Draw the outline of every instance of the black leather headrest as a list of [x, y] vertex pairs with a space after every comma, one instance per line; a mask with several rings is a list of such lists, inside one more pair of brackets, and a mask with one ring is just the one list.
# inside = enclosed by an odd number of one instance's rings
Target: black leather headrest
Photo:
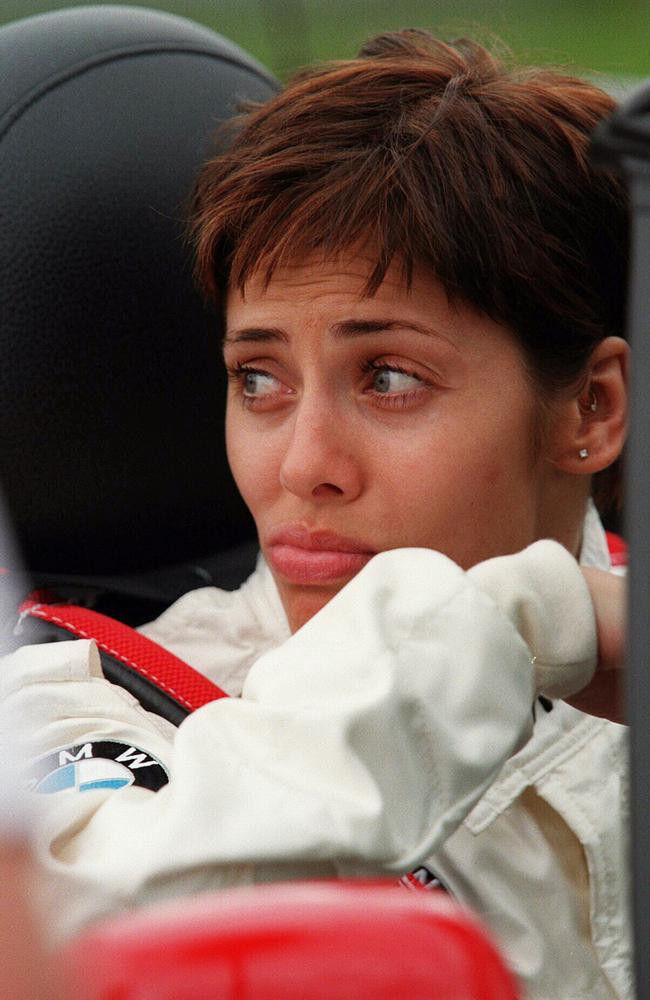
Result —
[[198, 166], [212, 147], [213, 130], [246, 98], [267, 99], [278, 85], [249, 55], [214, 33], [185, 19], [139, 8], [100, 6], [71, 9], [24, 20], [0, 28], [0, 255], [2, 262], [0, 337], [0, 479], [27, 562], [33, 569], [75, 573], [107, 573], [146, 569], [216, 551], [252, 535], [252, 525], [228, 473], [223, 441], [224, 377], [221, 370], [219, 320], [204, 309], [191, 282], [189, 252], [183, 238], [185, 205]]

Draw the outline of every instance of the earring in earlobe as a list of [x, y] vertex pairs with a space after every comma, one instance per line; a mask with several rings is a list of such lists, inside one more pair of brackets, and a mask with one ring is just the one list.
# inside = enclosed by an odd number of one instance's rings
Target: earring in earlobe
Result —
[[583, 448], [579, 450], [579, 458], [583, 460], [589, 457], [589, 452], [587, 448]]

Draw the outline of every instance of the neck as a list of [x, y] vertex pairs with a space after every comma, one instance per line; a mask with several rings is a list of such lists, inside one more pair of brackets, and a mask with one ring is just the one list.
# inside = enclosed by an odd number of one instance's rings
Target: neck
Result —
[[550, 538], [559, 542], [578, 559], [582, 541], [583, 527], [591, 485], [590, 477], [579, 477], [571, 476], [559, 485], [552, 499], [541, 513], [539, 521], [539, 538]]

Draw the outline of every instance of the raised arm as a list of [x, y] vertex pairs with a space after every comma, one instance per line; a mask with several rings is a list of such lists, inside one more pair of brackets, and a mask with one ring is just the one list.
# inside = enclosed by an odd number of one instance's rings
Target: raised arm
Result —
[[376, 556], [324, 609], [280, 647], [260, 658], [249, 673], [241, 699], [226, 699], [201, 707], [175, 731], [143, 710], [127, 693], [103, 680], [94, 644], [82, 641], [21, 649], [5, 662], [1, 679], [6, 708], [26, 719], [29, 753], [70, 764], [110, 741], [126, 746], [122, 762], [136, 775], [157, 759], [171, 778], [157, 793], [135, 784], [117, 791], [62, 791], [43, 796], [37, 850], [62, 900], [60, 931], [66, 932], [103, 913], [173, 892], [299, 875], [356, 870], [405, 871], [436, 848], [458, 825], [531, 730], [533, 699], [546, 685], [569, 694], [587, 684], [595, 665], [595, 629], [587, 587], [575, 561], [558, 544], [542, 541], [519, 555], [487, 562], [465, 573], [443, 555], [422, 549], [393, 550]]

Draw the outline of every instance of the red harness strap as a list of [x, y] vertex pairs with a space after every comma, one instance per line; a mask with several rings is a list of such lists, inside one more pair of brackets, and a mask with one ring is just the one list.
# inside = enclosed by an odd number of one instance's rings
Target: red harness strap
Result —
[[100, 651], [165, 695], [188, 713], [211, 701], [227, 696], [225, 692], [184, 661], [152, 640], [147, 638], [132, 628], [97, 612], [74, 605], [49, 603], [39, 600], [39, 593], [29, 596], [20, 608], [21, 613], [46, 622], [77, 638], [94, 639]]

